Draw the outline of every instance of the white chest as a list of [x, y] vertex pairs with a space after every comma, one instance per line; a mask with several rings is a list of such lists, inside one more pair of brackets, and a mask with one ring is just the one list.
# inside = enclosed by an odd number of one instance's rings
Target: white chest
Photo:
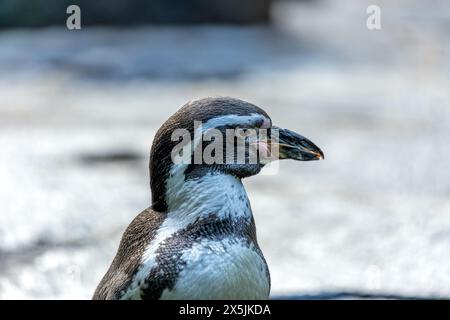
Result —
[[[223, 232], [215, 238], [215, 228], [207, 229], [213, 233], [207, 236], [203, 232], [200, 237], [189, 233], [195, 224], [213, 214], [217, 219], [248, 224], [252, 223], [252, 214], [248, 198], [241, 181], [231, 176], [212, 175], [200, 179], [173, 185], [169, 190], [168, 197], [169, 211], [165, 220], [159, 228], [155, 237], [147, 247], [142, 257], [141, 266], [124, 298], [138, 298], [140, 294], [140, 283], [145, 283], [152, 271], [161, 269], [161, 265], [182, 264], [183, 266], [176, 278], [176, 282], [174, 286], [162, 292], [161, 299], [267, 299], [269, 294], [270, 282], [266, 263], [256, 243], [252, 243], [247, 235], [232, 230], [229, 235]], [[178, 242], [177, 247], [170, 250], [172, 256], [161, 256], [161, 249], [176, 236], [182, 238], [188, 236], [182, 243]]]
[[208, 299], [212, 300], [219, 299], [268, 299], [270, 288], [267, 266], [264, 260], [252, 245], [232, 239], [225, 239], [221, 241], [205, 240], [195, 245], [188, 251], [183, 254], [182, 259], [187, 262], [185, 267], [179, 275], [176, 285], [172, 290], [165, 290], [160, 299]]

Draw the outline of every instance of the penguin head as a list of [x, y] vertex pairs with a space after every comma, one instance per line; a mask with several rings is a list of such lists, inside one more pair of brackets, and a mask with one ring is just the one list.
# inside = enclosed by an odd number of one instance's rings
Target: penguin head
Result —
[[174, 186], [178, 188], [183, 181], [199, 179], [203, 176], [210, 174], [223, 174], [232, 175], [240, 179], [258, 174], [267, 163], [280, 159], [291, 159], [305, 161], [323, 159], [323, 153], [314, 143], [302, 136], [292, 131], [274, 126], [270, 117], [264, 110], [248, 102], [233, 98], [225, 97], [199, 99], [188, 102], [165, 122], [156, 133], [151, 150], [150, 159], [150, 181], [152, 192], [153, 209], [164, 212], [167, 208], [166, 195], [169, 185], [169, 181], [177, 181]]

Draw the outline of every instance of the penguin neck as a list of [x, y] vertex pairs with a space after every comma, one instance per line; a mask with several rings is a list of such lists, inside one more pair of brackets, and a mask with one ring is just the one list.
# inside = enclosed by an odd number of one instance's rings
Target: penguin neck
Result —
[[195, 178], [185, 179], [184, 174], [179, 176], [173, 173], [167, 182], [166, 195], [166, 202], [168, 206], [168, 213], [173, 217], [196, 219], [200, 219], [203, 217], [213, 215], [220, 219], [231, 219], [233, 220], [245, 218], [250, 221], [252, 218], [252, 213], [249, 200], [241, 179], [229, 174], [216, 172], [212, 172]]

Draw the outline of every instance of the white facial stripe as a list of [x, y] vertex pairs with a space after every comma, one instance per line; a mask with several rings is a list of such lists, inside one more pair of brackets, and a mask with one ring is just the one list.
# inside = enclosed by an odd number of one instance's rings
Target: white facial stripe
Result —
[[247, 116], [233, 115], [227, 115], [214, 118], [207, 121], [203, 126], [204, 131], [211, 128], [215, 128], [227, 125], [232, 126], [239, 126], [246, 125], [253, 126], [259, 121], [271, 121], [261, 114], [253, 113]]

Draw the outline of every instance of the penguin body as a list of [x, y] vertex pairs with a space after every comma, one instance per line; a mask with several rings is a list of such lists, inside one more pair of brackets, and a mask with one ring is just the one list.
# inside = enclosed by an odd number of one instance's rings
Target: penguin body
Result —
[[[225, 128], [251, 128], [264, 129], [272, 127], [271, 120], [263, 110], [247, 102], [230, 98], [207, 98], [188, 103], [164, 123], [155, 137], [150, 156], [150, 168], [152, 199], [152, 206], [141, 213], [133, 220], [124, 233], [117, 253], [110, 267], [95, 291], [93, 299], [268, 299], [270, 292], [270, 276], [268, 267], [257, 241], [255, 223], [249, 200], [241, 180], [258, 173], [266, 162], [250, 163], [233, 162], [208, 164], [180, 163], [173, 161], [172, 152], [179, 141], [172, 138], [176, 129], [183, 129], [193, 136], [212, 128], [225, 132]], [[283, 128], [278, 144], [290, 147], [281, 156], [298, 160], [314, 160], [323, 157], [323, 153], [307, 139]], [[205, 149], [203, 144], [194, 138], [191, 151], [197, 148]], [[193, 125], [193, 121], [201, 121], [204, 125], [200, 130]], [[273, 136], [270, 143], [276, 143]]]

